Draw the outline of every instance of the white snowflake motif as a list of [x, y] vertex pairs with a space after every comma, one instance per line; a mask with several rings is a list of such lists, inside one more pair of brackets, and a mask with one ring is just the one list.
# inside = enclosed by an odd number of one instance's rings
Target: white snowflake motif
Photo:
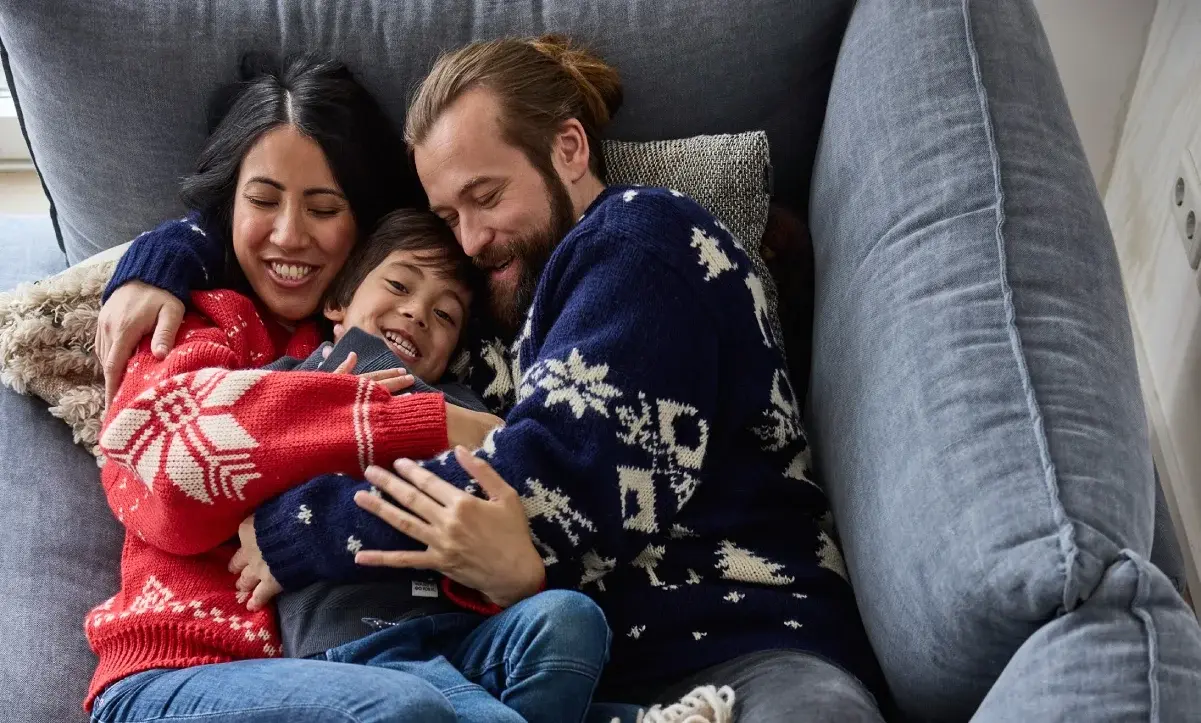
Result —
[[495, 455], [497, 449], [496, 446], [495, 437], [498, 432], [504, 429], [503, 424], [490, 430], [486, 435], [481, 446], [477, 451], [486, 457], [490, 458]]
[[152, 575], [147, 578], [140, 593], [128, 607], [129, 611], [135, 614], [141, 614], [149, 612], [164, 612], [174, 597], [174, 593]]
[[297, 519], [306, 525], [312, 525], [313, 514], [310, 508], [307, 505], [303, 504], [299, 506], [299, 510], [297, 515]]
[[798, 599], [803, 600], [807, 599], [808, 596], [806, 594], [798, 593], [792, 593], [792, 596]]
[[605, 591], [603, 577], [616, 568], [616, 559], [602, 557], [593, 549], [582, 555], [581, 562], [584, 568], [584, 572], [579, 584], [580, 589], [595, 582], [599, 591]]
[[691, 569], [687, 569], [687, 575], [686, 583], [692, 585], [699, 584], [702, 580], [698, 573]]
[[698, 641], [707, 636], [707, 632], [694, 631], [692, 634], [695, 640]]
[[232, 408], [244, 394], [269, 372], [257, 370], [226, 371], [215, 369], [205, 369], [182, 378], [171, 378], [144, 392], [118, 413], [105, 429], [98, 443], [104, 454], [129, 468], [152, 490], [155, 481], [163, 475], [184, 494], [202, 503], [211, 504], [215, 498], [243, 499], [242, 491], [245, 485], [261, 476], [250, 458], [250, 452], [260, 444], [233, 416]]
[[845, 580], [849, 580], [848, 575], [843, 557], [833, 539], [824, 531], [820, 531], [818, 537], [818, 545], [817, 554], [819, 567], [829, 570], [837, 574]]
[[795, 620], [785, 620], [784, 625], [792, 629], [797, 630], [801, 628], [802, 624]]
[[798, 452], [784, 472], [785, 477], [791, 479], [804, 482], [816, 486], [810, 475], [811, 463], [811, 453], [810, 449], [806, 444], [805, 448]]
[[646, 547], [640, 554], [631, 561], [631, 566], [643, 568], [647, 572], [650, 583], [652, 587], [665, 587], [664, 582], [657, 577], [656, 572], [657, 565], [662, 559], [665, 552], [665, 547], [651, 544]]
[[550, 359], [542, 360], [529, 369], [524, 376], [518, 395], [519, 401], [527, 399], [539, 389], [546, 390], [544, 406], [549, 408], [556, 404], [566, 404], [576, 419], [581, 419], [587, 411], [591, 410], [603, 417], [609, 417], [608, 401], [621, 397], [621, 391], [616, 387], [604, 381], [610, 369], [607, 364], [588, 365], [577, 348], [572, 350], [566, 360]]
[[722, 572], [722, 577], [726, 579], [762, 585], [787, 585], [795, 582], [795, 577], [776, 574], [785, 566], [770, 561], [736, 545], [728, 540], [723, 540], [717, 552], [718, 560], [716, 568]]
[[362, 549], [362, 542], [356, 536], [350, 536], [347, 541], [346, 548], [350, 554], [355, 555]]
[[763, 411], [767, 423], [753, 430], [763, 440], [767, 451], [778, 451], [799, 439], [803, 438], [803, 433], [800, 410], [792, 387], [784, 369], [775, 369], [770, 397], [771, 407]]
[[526, 484], [527, 494], [519, 495], [527, 518], [531, 522], [541, 519], [556, 523], [572, 545], [578, 544], [580, 539], [577, 530], [595, 531], [595, 527], [590, 520], [572, 508], [569, 496], [534, 479], [527, 479]]
[[642, 634], [646, 629], [646, 625], [642, 625], [638, 626], [632, 626], [630, 630], [626, 635], [631, 638], [636, 640], [640, 638]]
[[634, 190], [628, 190], [624, 192], [622, 197], [624, 202], [630, 202], [638, 195], [638, 191]]
[[681, 524], [676, 523], [672, 525], [668, 535], [672, 539], [681, 539], [697, 537], [698, 536], [695, 532]]
[[501, 339], [495, 338], [490, 341], [484, 342], [480, 355], [493, 377], [483, 392], [484, 397], [493, 398], [499, 401], [506, 401], [513, 392], [513, 377], [506, 357], [508, 350]]
[[[625, 528], [650, 533], [658, 532], [656, 489], [656, 480], [666, 483], [676, 495], [676, 510], [681, 509], [694, 493], [699, 480], [694, 474], [702, 468], [709, 435], [709, 426], [694, 407], [669, 400], [657, 400], [655, 407], [651, 407], [644, 393], [639, 392], [639, 410], [623, 406], [616, 409], [620, 427], [617, 438], [624, 443], [645, 452], [649, 467], [617, 466], [618, 483], [621, 494], [623, 524]], [[694, 447], [683, 443], [677, 424], [690, 423], [697, 441]]]
[[673, 196], [679, 198], [686, 196], [681, 192], [677, 190], [673, 189], [669, 189], [669, 193]]
[[730, 591], [727, 595], [723, 597], [723, 600], [734, 603], [738, 603], [745, 598], [745, 594], [734, 591]]
[[[532, 337], [533, 321], [533, 306], [527, 313], [520, 333], [517, 338], [508, 349], [508, 354], [510, 358], [510, 383], [517, 387], [519, 380], [523, 380], [524, 369], [522, 361], [522, 349]], [[516, 401], [521, 403], [520, 389], [516, 389], [517, 394]]]
[[724, 272], [736, 269], [738, 265], [732, 261], [721, 248], [720, 244], [718, 239], [708, 235], [705, 231], [698, 227], [694, 227], [692, 233], [691, 247], [698, 250], [699, 255], [698, 264], [706, 268], [706, 273], [702, 280], [711, 281]]
[[764, 346], [772, 347], [771, 334], [771, 326], [769, 322], [767, 301], [765, 291], [761, 280], [754, 272], [748, 272], [745, 283], [751, 295], [754, 313], [763, 338]]

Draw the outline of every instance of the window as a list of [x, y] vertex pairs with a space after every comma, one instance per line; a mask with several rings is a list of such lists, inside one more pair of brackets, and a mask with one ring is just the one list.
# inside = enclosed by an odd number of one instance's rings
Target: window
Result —
[[0, 75], [0, 171], [9, 170], [26, 170], [31, 168], [30, 156], [17, 117], [16, 108], [4, 78]]

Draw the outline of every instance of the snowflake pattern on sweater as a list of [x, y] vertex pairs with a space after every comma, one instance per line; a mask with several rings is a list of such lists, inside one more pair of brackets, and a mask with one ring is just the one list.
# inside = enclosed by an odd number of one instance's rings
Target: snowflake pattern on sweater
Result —
[[[808, 452], [797, 403], [768, 320], [760, 282], [742, 248], [712, 216], [689, 199], [664, 189], [608, 188], [551, 255], [520, 333], [509, 349], [495, 337], [481, 344], [470, 367], [470, 384], [507, 419], [479, 451], [519, 493], [552, 587], [582, 588], [601, 604], [616, 635], [606, 678], [614, 683], [670, 679], [744, 653], [767, 648], [798, 648], [822, 654], [875, 685], [874, 666], [836, 546], [819, 527], [827, 502], [808, 472]], [[367, 579], [345, 547], [350, 534], [366, 549], [415, 549], [421, 546], [352, 504], [353, 493], [371, 485], [325, 475], [262, 506], [255, 518], [260, 545], [277, 578], [288, 588], [317, 580]], [[464, 489], [475, 489], [452, 456], [426, 461], [427, 468]], [[303, 506], [322, 513], [303, 524], [297, 515]]]

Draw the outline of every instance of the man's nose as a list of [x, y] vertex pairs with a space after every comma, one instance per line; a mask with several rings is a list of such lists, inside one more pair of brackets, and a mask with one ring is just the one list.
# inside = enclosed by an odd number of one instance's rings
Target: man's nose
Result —
[[468, 257], [475, 258], [489, 245], [494, 237], [492, 230], [472, 217], [466, 216], [460, 219], [459, 228], [459, 241], [464, 251]]

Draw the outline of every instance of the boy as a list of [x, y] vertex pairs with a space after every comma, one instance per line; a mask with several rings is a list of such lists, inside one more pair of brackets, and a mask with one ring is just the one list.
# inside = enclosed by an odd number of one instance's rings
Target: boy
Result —
[[[528, 721], [582, 718], [607, 655], [609, 631], [597, 606], [581, 594], [556, 591], [540, 594], [514, 607], [508, 622], [465, 613], [464, 607], [478, 609], [467, 596], [453, 600], [444, 595], [454, 589], [435, 575], [419, 574], [398, 579], [394, 571], [373, 582], [350, 584], [320, 582], [279, 595], [277, 605], [284, 655], [403, 669], [428, 680], [444, 691], [462, 720], [498, 720], [512, 712], [499, 710], [498, 698]], [[405, 392], [440, 391], [449, 403], [484, 412], [483, 402], [468, 387], [443, 379], [469, 318], [472, 300], [479, 285], [479, 272], [458, 246], [451, 232], [437, 217], [425, 212], [398, 210], [385, 217], [368, 239], [356, 247], [329, 291], [324, 316], [344, 331], [332, 345], [324, 343], [304, 360], [286, 356], [264, 368], [273, 371], [327, 371], [361, 374], [404, 368], [415, 379]], [[481, 663], [478, 648], [494, 646], [499, 636], [513, 636], [524, 664], [535, 669], [548, 652], [522, 641], [519, 634], [533, 630], [556, 644], [554, 667], [560, 665], [564, 644], [593, 675], [550, 669], [536, 673], [537, 687], [525, 684], [530, 693], [514, 695], [515, 678], [469, 679], [460, 671], [496, 668]], [[266, 582], [268, 590], [278, 590], [271, 580], [259, 580], [240, 552], [231, 563], [231, 571], [242, 573], [237, 586], [246, 594]], [[267, 596], [260, 590], [252, 601], [261, 606]], [[435, 615], [427, 624], [405, 625]]]

